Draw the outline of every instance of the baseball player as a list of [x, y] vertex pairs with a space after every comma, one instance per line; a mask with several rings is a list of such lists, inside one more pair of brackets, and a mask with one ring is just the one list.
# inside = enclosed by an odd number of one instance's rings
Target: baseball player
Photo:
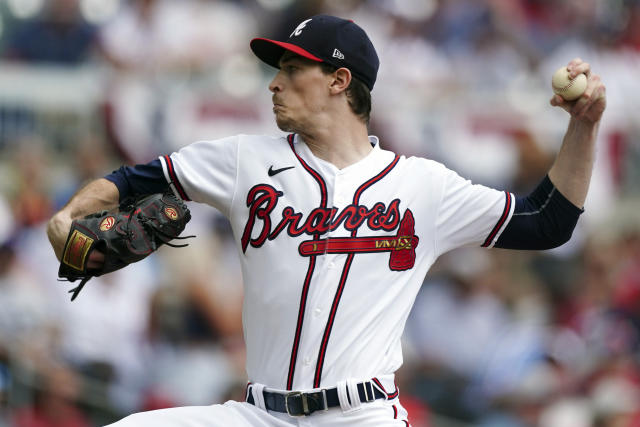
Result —
[[[124, 167], [83, 187], [49, 222], [48, 235], [59, 259], [73, 218], [116, 206], [120, 200], [133, 194], [150, 194], [172, 189], [179, 198], [212, 205], [229, 218], [240, 254], [245, 289], [243, 315], [248, 382], [245, 401], [201, 407], [185, 407], [133, 414], [113, 426], [408, 426], [407, 413], [400, 402], [393, 374], [402, 364], [400, 337], [410, 310], [428, 269], [441, 254], [463, 245], [524, 249], [548, 249], [567, 242], [581, 213], [591, 175], [596, 134], [605, 105], [605, 88], [586, 62], [576, 58], [567, 64], [572, 76], [585, 72], [589, 80], [587, 91], [578, 101], [570, 103], [555, 95], [549, 102], [568, 111], [571, 117], [562, 147], [549, 173], [529, 196], [523, 198], [469, 182], [439, 163], [422, 158], [400, 156], [382, 148], [378, 138], [367, 134], [371, 91], [374, 86], [379, 63], [376, 52], [366, 33], [355, 22], [321, 14], [302, 21], [284, 41], [255, 38], [249, 45], [258, 58], [279, 70], [270, 84], [275, 120], [286, 136], [239, 135], [212, 141], [199, 141], [143, 165]], [[92, 266], [101, 265], [101, 254], [95, 250], [89, 255]]]

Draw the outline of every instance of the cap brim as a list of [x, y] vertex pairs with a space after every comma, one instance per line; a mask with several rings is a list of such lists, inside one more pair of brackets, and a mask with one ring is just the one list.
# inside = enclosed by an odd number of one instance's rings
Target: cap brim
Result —
[[276, 68], [280, 68], [279, 63], [280, 59], [285, 51], [290, 51], [308, 59], [319, 62], [323, 62], [323, 60], [298, 46], [288, 43], [262, 38], [255, 38], [250, 42], [250, 46], [255, 55], [264, 62]]

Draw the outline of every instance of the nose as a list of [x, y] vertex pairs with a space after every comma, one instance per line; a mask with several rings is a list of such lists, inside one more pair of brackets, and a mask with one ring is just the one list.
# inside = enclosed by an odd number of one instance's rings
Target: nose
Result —
[[272, 80], [270, 84], [269, 85], [269, 90], [274, 93], [279, 92], [282, 90], [282, 86], [281, 81], [279, 78], [281, 72], [279, 71]]

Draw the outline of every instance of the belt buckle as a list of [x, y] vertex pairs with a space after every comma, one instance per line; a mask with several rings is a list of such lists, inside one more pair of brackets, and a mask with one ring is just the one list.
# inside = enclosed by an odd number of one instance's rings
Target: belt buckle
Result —
[[[300, 417], [305, 416], [310, 414], [308, 406], [308, 403], [306, 394], [299, 391], [293, 391], [285, 394], [285, 408], [288, 415], [294, 417]], [[300, 414], [294, 414], [290, 412], [289, 405], [289, 399], [293, 397], [298, 397], [296, 396], [300, 396], [302, 402], [302, 406], [303, 412]]]
[[326, 389], [321, 389], [321, 391], [323, 399], [323, 403], [324, 407], [320, 410], [327, 411], [328, 411], [329, 408], [326, 393]]
[[[293, 391], [285, 394], [285, 408], [288, 415], [294, 417], [298, 417], [307, 416], [316, 411], [316, 408], [312, 411], [309, 410], [308, 399], [308, 393], [297, 391]], [[302, 404], [302, 414], [292, 414], [289, 408], [289, 398], [300, 396]], [[320, 391], [322, 394], [322, 401], [323, 407], [317, 410], [328, 411], [329, 407], [326, 395], [326, 389], [321, 389]], [[316, 400], [314, 397], [314, 403]]]

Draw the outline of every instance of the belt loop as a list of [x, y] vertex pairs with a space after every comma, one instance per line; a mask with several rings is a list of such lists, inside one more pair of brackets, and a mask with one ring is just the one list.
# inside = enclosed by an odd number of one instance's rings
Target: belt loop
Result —
[[374, 388], [373, 381], [368, 381], [364, 383], [366, 391], [367, 389], [370, 396], [368, 399], [371, 399], [371, 401], [376, 400], [375, 392]]
[[350, 378], [347, 382], [347, 388], [349, 395], [351, 399], [351, 405], [354, 411], [362, 409], [362, 404], [359, 393], [358, 388], [358, 381]]
[[351, 379], [344, 381], [339, 381], [337, 384], [337, 391], [339, 403], [343, 413], [348, 413], [356, 411], [362, 409], [358, 391], [357, 388], [357, 381]]
[[255, 406], [261, 409], [266, 411], [266, 407], [264, 397], [264, 390], [265, 386], [261, 384], [252, 384], [250, 387], [250, 393], [252, 394]]
[[336, 387], [339, 402], [341, 408], [343, 412], [348, 412], [351, 407], [347, 395], [346, 381], [338, 381]]

